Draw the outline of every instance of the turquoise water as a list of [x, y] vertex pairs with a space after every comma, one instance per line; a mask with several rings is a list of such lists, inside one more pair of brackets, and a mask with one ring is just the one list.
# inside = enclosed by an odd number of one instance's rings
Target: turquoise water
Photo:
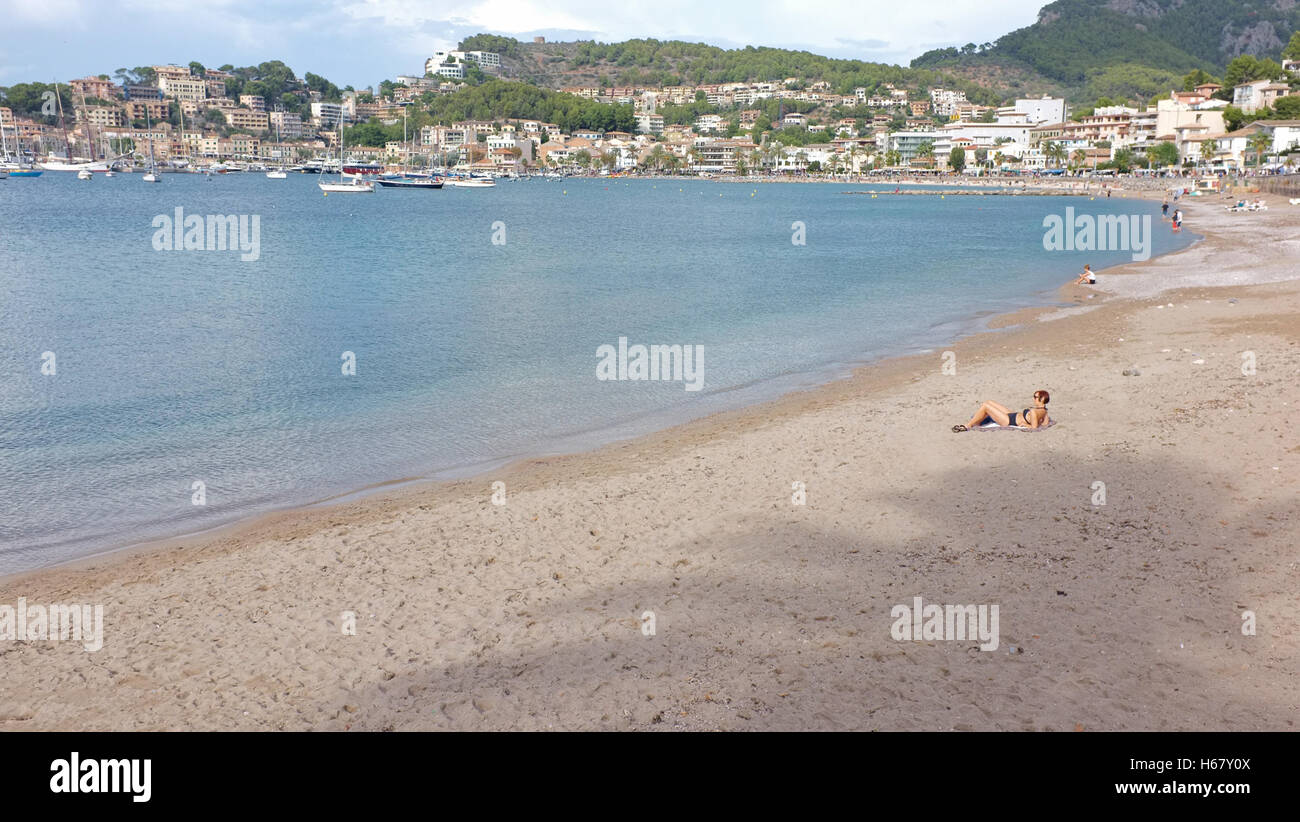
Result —
[[[156, 186], [129, 174], [83, 182], [66, 173], [0, 182], [0, 575], [153, 538], [193, 532], [274, 508], [312, 502], [395, 478], [466, 475], [516, 456], [578, 449], [764, 399], [844, 373], [854, 364], [943, 344], [978, 325], [979, 316], [1043, 302], [1086, 261], [1098, 268], [1127, 261], [1129, 254], [1045, 252], [1042, 218], [1072, 205], [1079, 212], [1153, 214], [1155, 254], [1186, 245], [1195, 235], [1171, 235], [1151, 204], [1115, 199], [1018, 197], [883, 197], [843, 194], [868, 184], [747, 185], [698, 182], [587, 180], [505, 182], [486, 190], [397, 191], [321, 197], [314, 176], [168, 175]], [[689, 393], [680, 382], [598, 381], [596, 350], [621, 338], [630, 343], [704, 346], [703, 389]], [[259, 216], [260, 258], [246, 263], [231, 251], [156, 251], [153, 220], [181, 206], [187, 214]], [[791, 244], [795, 220], [806, 226], [806, 246]], [[342, 374], [344, 351], [355, 352], [356, 375]], [[56, 374], [41, 373], [46, 351], [55, 353]], [[194, 482], [203, 482], [206, 505], [193, 505]]]

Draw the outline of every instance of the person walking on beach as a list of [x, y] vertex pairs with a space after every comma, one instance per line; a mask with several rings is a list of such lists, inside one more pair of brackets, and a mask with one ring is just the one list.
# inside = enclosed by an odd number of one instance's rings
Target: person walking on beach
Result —
[[1162, 219], [1168, 217], [1169, 207], [1169, 203], [1167, 197], [1162, 204]]
[[1173, 222], [1173, 228], [1176, 230], [1180, 230], [1183, 219], [1183, 214], [1180, 208], [1174, 211]]
[[952, 427], [954, 433], [965, 432], [982, 424], [988, 419], [1002, 426], [1036, 429], [1050, 425], [1047, 405], [1050, 401], [1050, 394], [1045, 390], [1038, 390], [1033, 393], [1034, 405], [1019, 412], [1012, 411], [1006, 407], [993, 401], [985, 401], [966, 425], [959, 424]]
[[1074, 282], [1074, 284], [1085, 284], [1096, 285], [1096, 274], [1090, 269], [1090, 264], [1085, 264], [1083, 272], [1080, 275]]

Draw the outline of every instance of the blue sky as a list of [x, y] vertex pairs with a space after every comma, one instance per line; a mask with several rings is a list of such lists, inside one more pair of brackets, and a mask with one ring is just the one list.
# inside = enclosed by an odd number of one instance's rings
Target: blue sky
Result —
[[1032, 23], [1045, 0], [801, 0], [417, 0], [0, 0], [0, 86], [27, 81], [63, 80], [147, 64], [200, 62], [207, 66], [256, 64], [271, 59], [284, 60], [300, 75], [312, 70], [340, 85], [363, 87], [400, 74], [419, 72], [427, 55], [478, 31], [528, 38], [541, 33], [550, 40], [595, 39], [608, 42], [636, 37], [701, 41], [725, 47], [760, 45], [805, 49], [833, 56], [903, 64], [929, 48], [990, 41], [1007, 32]]

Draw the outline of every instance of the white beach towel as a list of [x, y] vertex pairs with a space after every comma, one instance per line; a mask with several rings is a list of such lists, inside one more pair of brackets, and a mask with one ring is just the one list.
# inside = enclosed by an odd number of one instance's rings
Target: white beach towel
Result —
[[998, 430], [1031, 432], [1042, 431], [1055, 425], [1057, 420], [1051, 418], [1048, 424], [1037, 429], [1029, 428], [1022, 428], [1018, 426], [1003, 426], [989, 420], [972, 430], [991, 431]]

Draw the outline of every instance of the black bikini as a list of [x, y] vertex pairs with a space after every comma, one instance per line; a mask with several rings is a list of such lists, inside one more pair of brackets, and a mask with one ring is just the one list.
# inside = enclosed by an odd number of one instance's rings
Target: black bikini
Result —
[[[1030, 409], [1027, 408], [1018, 413], [1023, 425], [1028, 426], [1030, 425], [1029, 419]], [[1009, 421], [1007, 426], [1017, 426], [1017, 412], [1008, 412]]]

